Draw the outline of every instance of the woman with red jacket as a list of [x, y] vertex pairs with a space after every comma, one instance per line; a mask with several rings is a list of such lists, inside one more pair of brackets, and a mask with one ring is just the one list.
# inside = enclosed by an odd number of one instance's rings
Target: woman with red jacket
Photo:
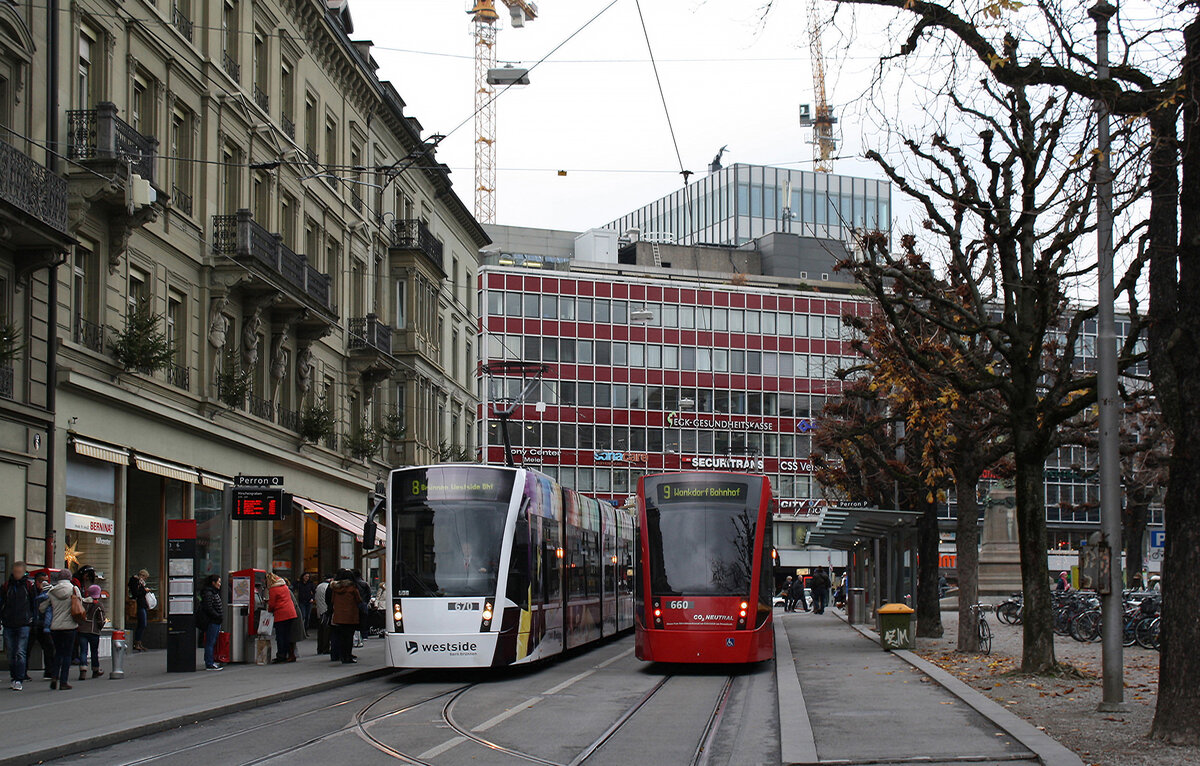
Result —
[[268, 610], [274, 615], [274, 628], [277, 644], [277, 655], [274, 659], [273, 663], [295, 662], [297, 658], [295, 650], [295, 644], [292, 638], [294, 622], [298, 617], [287, 580], [272, 573], [267, 573], [268, 593]]

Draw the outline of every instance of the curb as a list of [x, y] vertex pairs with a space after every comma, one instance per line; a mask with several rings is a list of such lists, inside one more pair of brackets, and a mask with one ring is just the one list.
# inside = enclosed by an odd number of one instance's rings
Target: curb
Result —
[[258, 707], [288, 700], [397, 673], [400, 669], [385, 666], [327, 680], [313, 684], [249, 698], [244, 697], [215, 707], [178, 714], [156, 721], [114, 731], [89, 735], [83, 739], [0, 758], [0, 766], [19, 766], [51, 760], [116, 744], [141, 737], [163, 732], [189, 724], [204, 721]]
[[[773, 619], [776, 645], [775, 658], [778, 709], [780, 713], [780, 733], [781, 759], [783, 764], [812, 764], [819, 763], [814, 734], [800, 683], [797, 675], [789, 639], [781, 619]], [[785, 725], [783, 719], [783, 711], [792, 711], [795, 717]]]
[[[1085, 766], [1079, 756], [1041, 730], [1011, 712], [943, 669], [908, 650], [892, 650], [891, 653], [925, 674], [942, 687], [1027, 748], [1046, 766]], [[846, 622], [849, 626], [871, 641], [878, 643], [878, 635], [872, 630]]]

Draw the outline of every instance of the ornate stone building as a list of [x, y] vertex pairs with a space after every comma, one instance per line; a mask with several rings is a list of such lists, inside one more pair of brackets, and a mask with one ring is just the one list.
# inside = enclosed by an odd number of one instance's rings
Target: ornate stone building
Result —
[[[29, 497], [23, 514], [3, 506], [0, 550], [36, 561], [90, 563], [104, 574], [106, 591], [121, 605], [129, 573], [146, 567], [154, 584], [162, 577], [165, 521], [184, 518], [199, 522], [201, 574], [255, 566], [295, 576], [356, 560], [352, 530], [387, 467], [474, 452], [473, 284], [486, 235], [452, 188], [448, 170], [392, 85], [378, 79], [368, 42], [355, 42], [348, 3], [331, 0], [76, 0], [56, 8], [0, 5], [0, 34], [14, 79], [4, 82], [2, 97], [22, 105], [2, 115], [11, 132], [0, 159], [31, 171], [0, 180], [0, 214], [21, 222], [22, 238], [9, 237], [0, 264], [1, 304], [28, 345], [0, 370], [3, 423], [0, 471], [25, 474]], [[283, 522], [230, 522], [222, 509], [222, 491], [237, 474], [281, 475], [295, 499], [295, 513]], [[35, 193], [15, 183], [36, 184], [44, 209], [21, 204]], [[52, 490], [40, 500], [33, 489], [49, 475]], [[31, 135], [27, 146], [12, 142], [13, 135]]]

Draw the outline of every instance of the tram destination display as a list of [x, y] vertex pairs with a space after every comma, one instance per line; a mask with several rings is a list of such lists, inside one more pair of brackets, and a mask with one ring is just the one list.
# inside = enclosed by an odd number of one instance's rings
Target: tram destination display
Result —
[[477, 469], [468, 471], [461, 468], [432, 468], [423, 470], [411, 470], [397, 475], [395, 493], [401, 504], [420, 503], [430, 500], [446, 499], [496, 502], [500, 501], [507, 502], [512, 495], [514, 478], [512, 473]]
[[743, 505], [747, 502], [749, 486], [744, 482], [722, 481], [686, 482], [669, 481], [658, 484], [655, 488], [655, 501], [658, 506], [676, 503], [726, 503]]

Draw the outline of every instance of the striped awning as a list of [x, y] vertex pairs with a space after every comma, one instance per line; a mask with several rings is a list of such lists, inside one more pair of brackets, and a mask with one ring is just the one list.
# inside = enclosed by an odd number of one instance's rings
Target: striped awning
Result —
[[226, 487], [232, 485], [232, 480], [224, 477], [202, 471], [200, 474], [200, 484], [208, 488], [216, 490], [222, 490]]
[[72, 440], [76, 453], [88, 457], [121, 465], [129, 465], [130, 452], [122, 448], [102, 444], [75, 436]]
[[[306, 513], [314, 515], [329, 525], [353, 534], [360, 543], [362, 540], [363, 528], [366, 521], [366, 515], [354, 511], [317, 502], [301, 496], [293, 496], [293, 503], [299, 506]], [[381, 525], [376, 532], [376, 545], [382, 547], [386, 542], [386, 531]]]
[[195, 484], [200, 482], [200, 475], [198, 471], [184, 466], [138, 455], [134, 455], [135, 465], [139, 470]]

